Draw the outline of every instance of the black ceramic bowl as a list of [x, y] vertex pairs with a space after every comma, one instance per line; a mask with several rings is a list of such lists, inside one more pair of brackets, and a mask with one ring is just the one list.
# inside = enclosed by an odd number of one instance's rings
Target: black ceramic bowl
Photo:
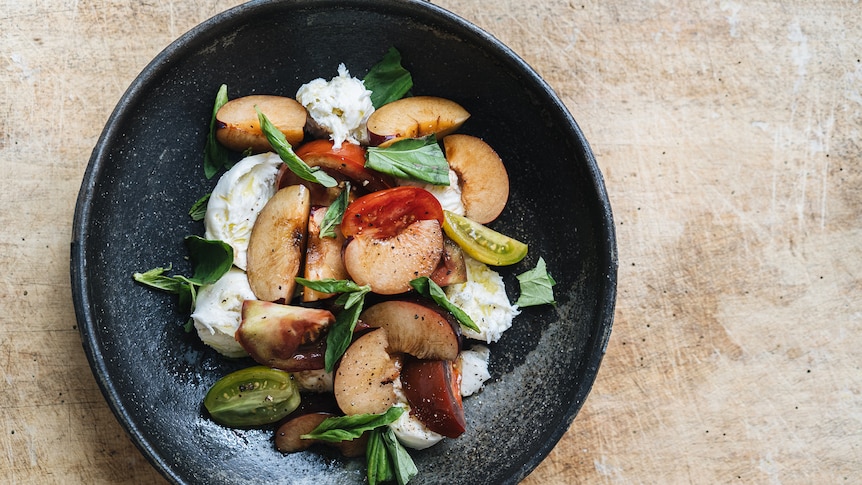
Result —
[[190, 220], [187, 209], [216, 183], [203, 177], [202, 154], [212, 102], [219, 85], [226, 82], [231, 98], [256, 93], [293, 95], [301, 84], [318, 77], [331, 78], [342, 61], [359, 78], [393, 46], [400, 50], [404, 64], [414, 77], [413, 94], [437, 95], [457, 101], [473, 114], [460, 131], [484, 138], [503, 157], [511, 179], [510, 203], [492, 227], [530, 244], [527, 260], [501, 270], [511, 298], [518, 297], [516, 276], [544, 257], [555, 280], [558, 305], [526, 308], [503, 338], [491, 347], [491, 380], [481, 394], [465, 400], [468, 428], [464, 436], [412, 454], [420, 472], [412, 483], [518, 483], [545, 457], [573, 421], [593, 383], [610, 334], [615, 296], [617, 260], [611, 212], [600, 172], [589, 147], [574, 119], [546, 83], [507, 47], [473, 25], [428, 2], [395, 0], [253, 1], [210, 19], [175, 41], [144, 69], [119, 102], [94, 150], [77, 200], [71, 256], [73, 295], [85, 351], [108, 403], [137, 446], [170, 481], [177, 483], [363, 483], [365, 460], [347, 460], [313, 451], [283, 456], [272, 447], [272, 430], [231, 430], [213, 423], [202, 409], [203, 396], [218, 377], [251, 363], [224, 359], [181, 328], [188, 316], [179, 312], [175, 297], [134, 284], [131, 273], [170, 264], [178, 274], [189, 274], [183, 236], [203, 233], [202, 223]]

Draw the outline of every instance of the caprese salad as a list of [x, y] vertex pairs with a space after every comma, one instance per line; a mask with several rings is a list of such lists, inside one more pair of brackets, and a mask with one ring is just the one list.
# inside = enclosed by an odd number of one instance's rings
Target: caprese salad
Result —
[[332, 445], [347, 457], [366, 456], [368, 483], [407, 482], [418, 472], [404, 447], [423, 450], [445, 438], [456, 438], [467, 430], [462, 398], [480, 391], [489, 376], [489, 344], [497, 341], [524, 305], [553, 304], [553, 280], [540, 257], [535, 268], [518, 276], [520, 297], [510, 303], [503, 280], [493, 267], [515, 264], [527, 256], [528, 245], [486, 227], [502, 213], [509, 195], [509, 178], [501, 157], [483, 139], [459, 132], [471, 113], [455, 101], [437, 96], [409, 96], [413, 81], [394, 48], [362, 79], [352, 77], [343, 64], [333, 79], [315, 79], [300, 87], [295, 96], [251, 95], [228, 100], [226, 85], [218, 90], [204, 157], [205, 177], [220, 176], [215, 186], [189, 213], [204, 222], [204, 234], [186, 237], [194, 275], [169, 275], [170, 266], [133, 274], [136, 282], [175, 293], [191, 313], [187, 330], [195, 329], [203, 342], [228, 358], [251, 358], [256, 364], [221, 378], [208, 392], [203, 402], [210, 418], [228, 427], [275, 426], [275, 446], [284, 453], [299, 452], [319, 443]]

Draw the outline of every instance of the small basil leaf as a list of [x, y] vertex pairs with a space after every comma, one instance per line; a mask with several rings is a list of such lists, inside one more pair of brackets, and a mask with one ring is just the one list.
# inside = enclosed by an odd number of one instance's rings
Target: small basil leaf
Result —
[[463, 326], [476, 332], [481, 332], [481, 330], [473, 321], [469, 315], [460, 308], [449, 301], [444, 292], [434, 281], [427, 277], [421, 277], [410, 281], [411, 286], [421, 295], [431, 299], [440, 306], [451, 313], [458, 321]]
[[294, 281], [310, 289], [324, 293], [344, 293], [370, 291], [370, 286], [367, 285], [361, 286], [350, 280], [343, 280], [328, 278], [317, 280], [310, 280], [300, 277], [296, 277]]
[[553, 278], [547, 270], [545, 260], [540, 257], [535, 267], [517, 276], [520, 287], [520, 294], [518, 299], [514, 304], [520, 307], [534, 306], [545, 304], [556, 305], [553, 292], [553, 287], [556, 283]]
[[382, 437], [390, 458], [395, 477], [399, 485], [406, 485], [412, 478], [418, 474], [418, 469], [407, 451], [397, 439], [394, 432], [390, 427], [380, 430]]
[[195, 235], [186, 237], [185, 241], [190, 253], [190, 258], [193, 268], [193, 277], [189, 281], [200, 286], [214, 283], [231, 268], [233, 261], [233, 248], [223, 241], [215, 240], [208, 240]]
[[332, 238], [336, 237], [335, 229], [341, 222], [349, 200], [350, 185], [347, 181], [344, 188], [339, 195], [327, 209], [320, 227], [320, 237], [328, 237]]
[[195, 221], [199, 221], [204, 219], [205, 217], [208, 202], [211, 195], [212, 194], [208, 193], [196, 201], [189, 210], [189, 214], [191, 218]]
[[255, 106], [257, 112], [261, 129], [272, 147], [289, 169], [302, 179], [320, 184], [328, 188], [337, 186], [337, 181], [325, 172], [317, 167], [311, 168], [300, 158], [294, 152], [291, 146], [287, 141], [283, 133], [275, 127], [267, 117]]
[[217, 93], [210, 121], [207, 139], [204, 150], [204, 170], [206, 178], [210, 179], [221, 169], [230, 167], [229, 153], [227, 149], [218, 142], [215, 136], [216, 128], [216, 115], [218, 111], [224, 104], [228, 102], [227, 85], [222, 84]]
[[387, 103], [401, 98], [410, 91], [413, 85], [412, 75], [401, 64], [401, 54], [395, 47], [391, 47], [380, 62], [373, 66], [363, 80], [365, 88], [372, 92], [371, 97], [372, 103], [375, 109], [380, 107]]
[[346, 307], [336, 315], [336, 320], [327, 334], [326, 349], [324, 357], [325, 361], [325, 370], [330, 373], [334, 368], [335, 364], [341, 357], [352, 342], [353, 333], [364, 305], [364, 294], [359, 302], [348, 308]]
[[449, 186], [449, 165], [434, 135], [425, 138], [400, 140], [387, 147], [368, 147], [366, 154], [366, 167], [399, 178], [420, 181], [436, 185]]
[[366, 464], [367, 468], [366, 472], [368, 479], [370, 485], [389, 482], [395, 480], [394, 469], [394, 465], [391, 461], [384, 442], [382, 429], [375, 429], [370, 432], [366, 449]]

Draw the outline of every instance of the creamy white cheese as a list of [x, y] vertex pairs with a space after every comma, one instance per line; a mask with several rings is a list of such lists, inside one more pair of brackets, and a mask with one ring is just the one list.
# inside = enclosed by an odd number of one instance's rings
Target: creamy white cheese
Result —
[[362, 80], [352, 77], [343, 63], [338, 66], [338, 75], [329, 81], [319, 78], [302, 85], [297, 92], [296, 100], [305, 107], [317, 127], [329, 134], [335, 148], [340, 148], [345, 141], [355, 144], [368, 143], [366, 123], [374, 108], [371, 99], [371, 91], [366, 89]]
[[509, 302], [502, 277], [486, 265], [470, 257], [465, 255], [468, 282], [448, 286], [445, 290], [446, 295], [449, 300], [468, 314], [481, 331], [477, 332], [462, 327], [463, 335], [467, 337], [489, 343], [498, 341], [504, 331], [511, 327], [513, 318], [520, 313], [517, 307]]
[[461, 375], [461, 387], [460, 392], [463, 398], [474, 394], [480, 391], [486, 381], [490, 379], [490, 374], [488, 368], [490, 353], [489, 349], [483, 345], [475, 345], [468, 350], [462, 351], [455, 363], [459, 370]]
[[461, 197], [461, 190], [457, 173], [450, 169], [449, 172], [449, 185], [447, 186], [429, 184], [411, 180], [399, 179], [397, 184], [419, 187], [423, 188], [435, 196], [440, 203], [442, 208], [449, 211], [462, 216], [466, 213]]
[[234, 265], [242, 269], [246, 269], [248, 243], [252, 228], [259, 212], [276, 191], [275, 179], [282, 161], [279, 156], [273, 153], [265, 153], [244, 158], [222, 175], [212, 192], [207, 207], [205, 218], [205, 238], [220, 240], [230, 245], [234, 251]]
[[410, 407], [408, 403], [403, 402], [395, 405], [405, 409], [401, 416], [394, 422], [389, 425], [399, 442], [406, 447], [419, 450], [428, 448], [439, 442], [445, 437], [429, 429], [419, 420], [410, 413]]
[[201, 287], [197, 294], [195, 308], [191, 316], [198, 334], [202, 341], [227, 357], [241, 357], [247, 354], [236, 340], [234, 336], [241, 321], [241, 313], [243, 300], [256, 298], [250, 287], [245, 272], [236, 268], [232, 268], [215, 283]]

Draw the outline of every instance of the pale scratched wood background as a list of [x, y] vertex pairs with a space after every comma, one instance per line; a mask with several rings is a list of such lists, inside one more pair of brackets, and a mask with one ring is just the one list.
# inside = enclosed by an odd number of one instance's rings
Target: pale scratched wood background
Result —
[[[862, 60], [862, 5], [857, 1], [513, 1], [447, 0], [434, 2], [474, 22], [505, 42], [541, 73], [567, 104], [592, 144], [604, 175], [616, 217], [620, 259], [620, 282], [615, 327], [594, 389], [569, 432], [525, 483], [859, 483], [862, 479], [862, 212]], [[68, 261], [73, 207], [87, 160], [107, 117], [130, 82], [163, 47], [198, 23], [239, 1], [1, 1], [0, 6], [0, 302], [0, 372], [5, 383], [0, 398], [0, 474], [8, 483], [164, 483], [128, 439], [101, 396], [82, 350], [71, 302]]]

